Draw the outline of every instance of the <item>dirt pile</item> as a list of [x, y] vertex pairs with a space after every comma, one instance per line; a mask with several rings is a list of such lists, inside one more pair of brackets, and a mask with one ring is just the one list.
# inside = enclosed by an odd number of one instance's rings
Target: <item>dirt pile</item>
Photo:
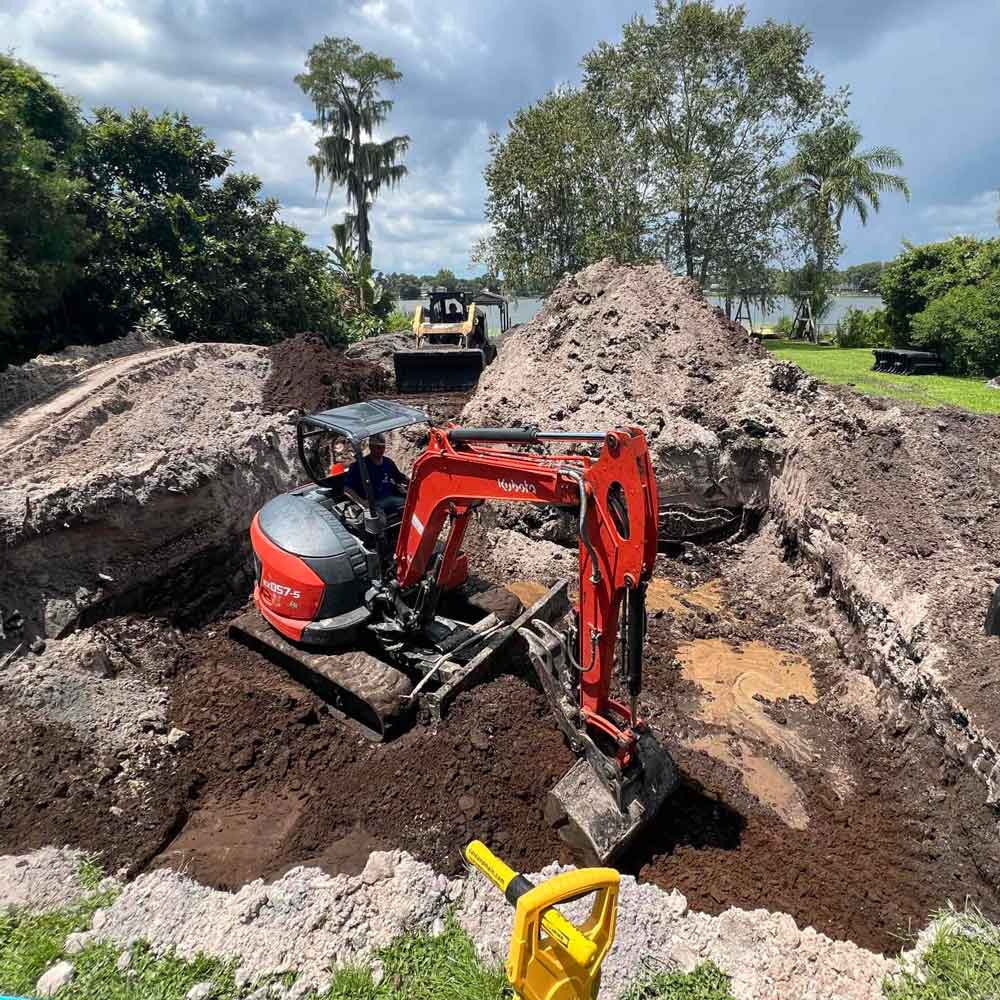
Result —
[[0, 669], [0, 721], [6, 737], [0, 749], [0, 839], [6, 850], [23, 850], [51, 843], [87, 844], [113, 871], [123, 866], [134, 872], [155, 855], [182, 813], [187, 787], [178, 783], [174, 763], [190, 737], [168, 724], [168, 682], [176, 664], [177, 634], [162, 620], [114, 618], [59, 640], [49, 640], [41, 651], [14, 658]]
[[175, 343], [170, 339], [135, 332], [106, 344], [72, 346], [54, 354], [38, 356], [19, 366], [11, 366], [0, 373], [0, 416], [26, 404], [31, 403], [52, 393], [97, 366], [113, 360]]
[[330, 350], [318, 335], [305, 333], [281, 342], [270, 349], [271, 366], [263, 391], [263, 405], [266, 412], [283, 413], [295, 409], [309, 411], [325, 409], [384, 395], [390, 384], [385, 372], [365, 359]]
[[[465, 423], [594, 430], [631, 422], [645, 430], [657, 470], [661, 504], [678, 501], [770, 515], [778, 529], [783, 551], [855, 625], [850, 649], [874, 679], [899, 693], [985, 783], [988, 801], [1000, 804], [1000, 701], [996, 698], [1000, 639], [985, 635], [984, 620], [1000, 574], [1000, 419], [950, 410], [925, 410], [819, 385], [794, 365], [777, 362], [709, 304], [695, 287], [658, 266], [626, 267], [604, 261], [563, 280], [535, 319], [513, 333], [503, 354], [486, 373], [462, 416]], [[565, 523], [521, 515], [492, 523], [562, 542]], [[488, 560], [490, 545], [479, 541]]]
[[0, 856], [0, 913], [13, 909], [41, 912], [75, 905], [85, 895], [77, 876], [85, 856], [82, 852], [46, 847], [28, 854]]
[[498, 360], [485, 371], [478, 388], [462, 415], [465, 424], [537, 426], [560, 430], [604, 430], [619, 425], [638, 425], [646, 431], [659, 479], [661, 496], [724, 505], [765, 507], [759, 484], [768, 474], [775, 450], [761, 433], [752, 400], [733, 400], [727, 412], [706, 420], [697, 399], [727, 370], [770, 365], [763, 351], [740, 326], [728, 322], [706, 301], [692, 281], [674, 276], [661, 266], [622, 267], [605, 260], [563, 280], [548, 298], [538, 316], [511, 334]]
[[414, 349], [414, 338], [411, 332], [391, 333], [365, 339], [349, 346], [345, 353], [348, 358], [367, 361], [382, 368], [390, 379], [394, 378], [393, 354], [398, 351], [410, 350]]
[[183, 755], [186, 782], [200, 790], [188, 805], [186, 825], [163, 851], [159, 863], [188, 872], [201, 882], [232, 889], [259, 875], [269, 877], [309, 860], [342, 871], [360, 854], [361, 863], [374, 846], [402, 848], [451, 875], [462, 869], [461, 846], [478, 835], [505, 844], [513, 863], [530, 868], [562, 854], [557, 837], [541, 817], [545, 794], [572, 763], [541, 694], [512, 676], [458, 697], [446, 725], [436, 730], [416, 728], [389, 744], [373, 746], [335, 720], [326, 705], [266, 659], [219, 634], [201, 634], [187, 642], [171, 692], [171, 724], [191, 734], [192, 745]]
[[296, 868], [268, 886], [256, 880], [233, 894], [214, 891], [167, 870], [140, 876], [102, 915], [89, 937], [126, 946], [138, 937], [150, 941], [158, 952], [173, 950], [190, 959], [199, 953], [243, 958], [235, 973], [239, 984], [251, 982], [263, 975], [302, 970], [295, 994], [304, 997], [309, 987], [325, 990], [330, 968], [368, 957], [404, 933], [441, 927], [453, 886], [448, 879], [400, 851], [373, 853], [359, 875], [331, 877], [316, 869]]
[[266, 348], [224, 344], [189, 344], [150, 352], [78, 396], [74, 389], [29, 412], [0, 441], [7, 482], [0, 500], [0, 536], [3, 540], [0, 604], [9, 623], [16, 608], [24, 625], [0, 640], [4, 652], [37, 636], [60, 637], [76, 625], [138, 606], [154, 610], [159, 598], [179, 620], [192, 608], [220, 606], [244, 598], [248, 587], [246, 528], [256, 508], [292, 482], [294, 466], [285, 417], [267, 413], [261, 392], [271, 366]]
[[166, 689], [142, 675], [154, 672], [133, 669], [134, 660], [149, 661], [167, 650], [166, 636], [155, 625], [127, 637], [127, 653], [122, 649], [120, 629], [86, 629], [59, 640], [49, 640], [42, 652], [15, 659], [0, 674], [0, 697], [5, 709], [71, 729], [77, 739], [95, 747], [96, 754], [110, 753], [142, 743], [147, 733], [166, 732]]

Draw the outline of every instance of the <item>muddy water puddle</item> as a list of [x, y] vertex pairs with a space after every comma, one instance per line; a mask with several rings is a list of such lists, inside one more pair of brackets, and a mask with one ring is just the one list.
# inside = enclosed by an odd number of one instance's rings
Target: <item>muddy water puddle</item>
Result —
[[739, 772], [743, 784], [747, 791], [773, 810], [782, 821], [792, 829], [803, 830], [808, 826], [809, 818], [802, 792], [786, 770], [767, 757], [754, 753], [748, 745], [739, 740], [723, 735], [709, 735], [687, 741], [686, 745], [692, 749], [703, 753]]
[[703, 694], [696, 716], [708, 724], [723, 726], [739, 735], [773, 744], [802, 762], [814, 756], [809, 743], [795, 731], [765, 713], [763, 705], [796, 697], [808, 704], [815, 704], [818, 696], [810, 664], [803, 658], [754, 641], [736, 646], [722, 639], [705, 639], [679, 645], [676, 655], [682, 666], [682, 676], [696, 685]]
[[645, 602], [649, 611], [670, 611], [675, 613], [686, 614], [702, 611], [717, 612], [721, 609], [723, 598], [723, 584], [721, 579], [713, 579], [694, 587], [686, 588], [666, 577], [654, 577], [649, 583]]

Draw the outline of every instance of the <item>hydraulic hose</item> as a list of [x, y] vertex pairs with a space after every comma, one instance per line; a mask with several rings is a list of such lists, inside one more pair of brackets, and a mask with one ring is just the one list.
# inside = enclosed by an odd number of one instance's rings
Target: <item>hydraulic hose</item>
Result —
[[525, 428], [454, 428], [448, 432], [448, 438], [452, 443], [477, 441], [494, 442], [504, 442], [524, 444], [534, 444], [546, 441], [604, 441], [607, 435], [602, 432], [581, 432], [543, 431], [533, 426]]
[[638, 714], [638, 699], [642, 689], [642, 651], [645, 629], [645, 585], [634, 588], [627, 588], [625, 597], [626, 611], [627, 654], [626, 677], [633, 725]]

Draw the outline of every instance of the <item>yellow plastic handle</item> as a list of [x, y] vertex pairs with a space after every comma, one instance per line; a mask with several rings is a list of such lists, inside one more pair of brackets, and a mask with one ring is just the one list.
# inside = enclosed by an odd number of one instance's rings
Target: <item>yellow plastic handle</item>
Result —
[[[561, 945], [577, 964], [587, 968], [596, 956], [597, 946], [580, 932], [575, 926], [556, 909], [550, 908], [543, 913], [541, 923], [547, 934]], [[479, 870], [504, 894], [518, 874], [490, 851], [481, 841], [474, 840], [466, 848], [465, 855], [468, 862]]]

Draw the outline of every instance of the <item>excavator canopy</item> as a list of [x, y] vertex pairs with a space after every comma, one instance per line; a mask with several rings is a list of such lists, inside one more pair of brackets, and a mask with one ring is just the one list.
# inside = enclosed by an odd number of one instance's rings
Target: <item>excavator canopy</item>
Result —
[[300, 420], [300, 426], [329, 430], [349, 439], [355, 447], [360, 446], [366, 438], [376, 434], [385, 433], [407, 426], [430, 421], [428, 414], [422, 410], [391, 401], [373, 400], [351, 404], [336, 408], [305, 415]]

